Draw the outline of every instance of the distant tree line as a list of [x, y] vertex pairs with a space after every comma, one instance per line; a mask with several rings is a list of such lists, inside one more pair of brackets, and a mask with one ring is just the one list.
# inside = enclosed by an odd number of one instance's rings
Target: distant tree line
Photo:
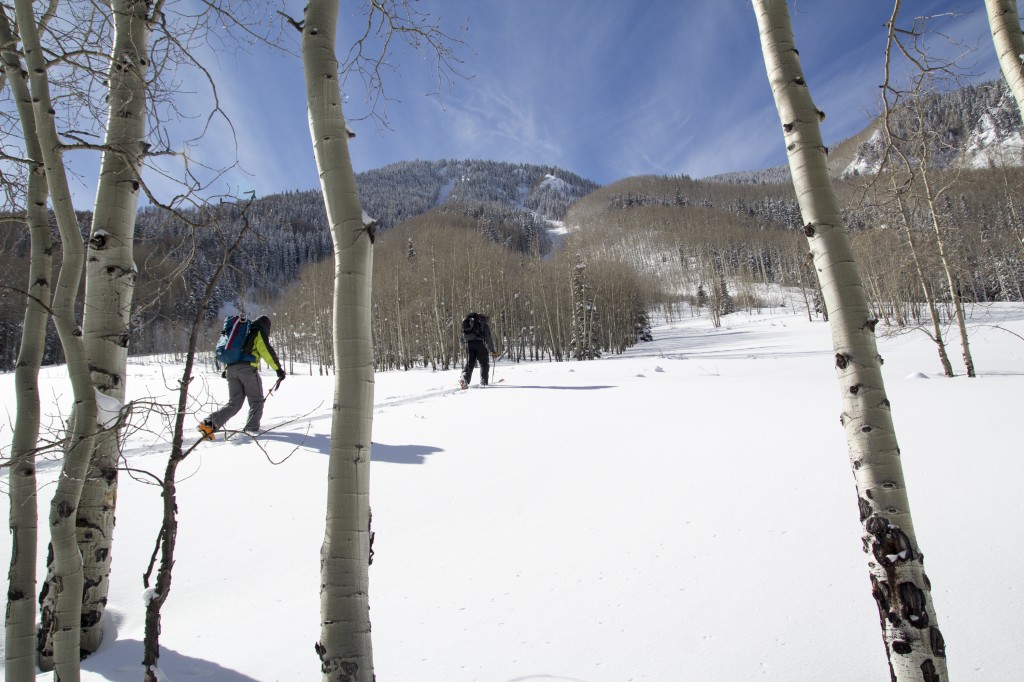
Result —
[[[490, 315], [497, 350], [507, 361], [597, 358], [604, 352], [621, 352], [641, 340], [650, 339], [648, 311], [656, 299], [652, 284], [627, 265], [607, 262], [585, 263], [581, 273], [581, 257], [564, 248], [545, 259], [532, 252], [520, 252], [492, 240], [479, 230], [473, 217], [447, 211], [434, 211], [407, 222], [381, 236], [375, 247], [373, 302], [375, 364], [378, 369], [409, 369], [423, 366], [446, 371], [462, 363], [460, 321], [470, 310]], [[323, 352], [329, 340], [320, 333], [329, 322], [330, 304], [328, 283], [333, 274], [327, 262], [307, 267], [296, 284], [286, 289], [273, 305], [274, 315], [286, 322], [275, 338], [284, 356], [299, 363], [310, 362], [314, 371], [329, 372], [329, 356]]]
[[[483, 237], [517, 252], [547, 254], [551, 247], [544, 221], [564, 216], [567, 205], [595, 189], [597, 184], [556, 167], [481, 161], [404, 162], [356, 175], [364, 209], [378, 221], [377, 234], [384, 234], [394, 225], [439, 206], [452, 215], [469, 217]], [[237, 203], [223, 203], [216, 208], [181, 212], [185, 219], [153, 207], [140, 210], [135, 227], [135, 257], [139, 270], [131, 328], [130, 354], [139, 355], [181, 351], [186, 341], [181, 321], [195, 314], [202, 283], [208, 281], [224, 250], [225, 235], [237, 233], [243, 212]], [[224, 312], [263, 305], [299, 276], [304, 267], [329, 259], [333, 251], [322, 196], [317, 191], [294, 191], [261, 197], [247, 204], [245, 218], [250, 224], [249, 237], [234, 255], [210, 302], [210, 326], [214, 328]], [[0, 371], [12, 369], [17, 357], [24, 300], [20, 292], [27, 276], [29, 256], [27, 233], [12, 220], [0, 236], [0, 262], [6, 266], [0, 280], [8, 288], [0, 288]], [[62, 363], [63, 355], [52, 327], [46, 339], [45, 364]], [[84, 238], [89, 234], [92, 213], [82, 211], [78, 217]], [[212, 225], [211, 229], [195, 230], [188, 223]]]

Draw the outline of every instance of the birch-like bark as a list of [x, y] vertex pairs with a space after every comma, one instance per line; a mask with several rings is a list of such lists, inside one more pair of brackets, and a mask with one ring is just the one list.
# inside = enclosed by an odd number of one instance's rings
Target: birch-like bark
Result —
[[802, 73], [785, 0], [754, 0], [766, 69], [783, 128], [789, 163], [810, 249], [829, 312], [842, 405], [841, 421], [846, 431], [849, 453], [855, 478], [864, 547], [869, 556], [869, 570], [872, 592], [877, 604], [892, 680], [938, 682], [948, 681], [944, 643], [934, 614], [930, 584], [924, 573], [923, 559], [915, 536], [889, 402], [885, 392], [874, 331], [875, 323], [840, 215], [838, 202], [827, 171], [826, 154], [819, 128], [821, 113], [814, 105]]
[[907, 208], [893, 177], [892, 182], [893, 188], [897, 195], [897, 207], [901, 218], [915, 270], [915, 273], [922, 291], [932, 324], [931, 338], [936, 344], [940, 362], [947, 377], [954, 377], [954, 372], [947, 353], [940, 317], [933, 293], [920, 261], [912, 229], [912, 222]]
[[339, 0], [309, 0], [302, 29], [302, 49], [311, 136], [335, 252], [334, 343], [335, 384], [328, 477], [328, 492], [325, 535], [321, 552], [321, 638], [317, 646], [324, 681], [371, 682], [374, 678], [368, 602], [368, 574], [371, 538], [370, 523], [369, 482], [374, 381], [371, 330], [372, 230], [361, 209], [348, 149], [348, 133], [343, 115], [335, 41], [339, 7]]
[[1017, 0], [985, 0], [993, 41], [1003, 75], [1018, 105], [1023, 121], [1024, 119], [1024, 36], [1017, 7]]
[[[911, 214], [903, 198], [903, 193], [897, 182], [895, 169], [891, 169], [889, 174], [891, 183], [897, 202], [898, 211], [901, 218], [915, 270], [929, 313], [932, 324], [931, 337], [936, 344], [940, 362], [947, 377], [953, 377], [954, 373], [947, 352], [936, 301], [920, 260], [912, 228]], [[901, 0], [896, 0], [888, 26], [888, 32], [885, 56], [884, 81], [882, 87], [884, 110], [884, 129], [886, 137], [886, 157], [894, 154], [898, 155], [908, 176], [908, 184], [912, 186], [915, 178], [915, 166], [897, 144], [897, 137], [893, 131], [892, 117], [894, 108], [890, 101], [891, 64], [893, 47], [896, 41], [896, 23], [901, 7]]]
[[54, 594], [53, 607], [41, 611], [42, 639], [51, 639], [52, 647], [39, 651], [39, 665], [45, 669], [53, 668], [55, 677], [63, 682], [77, 682], [80, 678], [80, 629], [83, 583], [82, 560], [77, 545], [75, 518], [91, 450], [91, 442], [97, 430], [97, 407], [82, 339], [82, 331], [75, 320], [75, 303], [83, 270], [85, 250], [71, 198], [50, 96], [45, 57], [40, 45], [31, 0], [15, 0], [16, 17], [28, 72], [35, 120], [49, 194], [63, 249], [62, 263], [53, 295], [52, 315], [65, 355], [74, 401], [63, 465], [50, 508], [49, 519], [52, 555], [47, 572], [55, 578], [46, 583]]
[[[108, 118], [86, 265], [84, 341], [94, 386], [99, 391], [124, 403], [131, 306], [137, 272], [133, 258], [133, 242], [139, 192], [139, 172], [145, 133], [149, 36], [152, 24], [158, 17], [162, 3], [143, 0], [116, 0], [111, 4], [114, 32], [108, 76]], [[102, 639], [102, 619], [108, 594], [115, 515], [119, 450], [118, 430], [111, 429], [97, 436], [77, 516], [78, 540], [84, 563], [85, 584], [81, 646], [85, 654], [96, 651]]]
[[12, 548], [8, 579], [7, 606], [5, 620], [5, 672], [9, 682], [30, 682], [36, 679], [35, 649], [36, 637], [36, 564], [38, 548], [38, 515], [35, 467], [35, 453], [40, 433], [40, 403], [38, 376], [44, 352], [46, 327], [51, 299], [52, 243], [46, 206], [47, 196], [45, 172], [36, 132], [34, 115], [28, 85], [6, 9], [0, 7], [0, 46], [5, 74], [21, 120], [27, 156], [31, 164], [28, 175], [26, 199], [26, 219], [30, 236], [30, 258], [26, 305], [19, 353], [15, 370], [16, 414], [13, 431], [9, 474], [10, 526]]
[[922, 167], [922, 180], [925, 191], [925, 197], [934, 231], [936, 235], [936, 242], [939, 256], [946, 278], [946, 282], [954, 309], [954, 313], [961, 342], [962, 358], [964, 362], [967, 376], [971, 378], [976, 378], [976, 371], [970, 347], [963, 300], [956, 278], [941, 224], [939, 218], [936, 193], [930, 181], [929, 174], [926, 168]]

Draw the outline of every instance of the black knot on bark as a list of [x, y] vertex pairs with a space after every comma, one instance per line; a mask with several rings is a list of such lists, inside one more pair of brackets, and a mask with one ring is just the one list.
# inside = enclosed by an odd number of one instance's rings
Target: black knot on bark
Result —
[[885, 533], [890, 526], [889, 520], [887, 518], [879, 516], [874, 516], [866, 520], [865, 527], [866, 531], [878, 539], [884, 536]]
[[863, 385], [858, 383], [853, 385], [849, 387], [849, 392], [854, 395], [858, 394], [860, 389]]
[[102, 619], [102, 615], [99, 611], [91, 610], [92, 611], [82, 613], [81, 618], [81, 627], [91, 627], [97, 625]]
[[61, 501], [57, 507], [57, 515], [62, 519], [70, 518], [75, 512], [75, 506], [71, 503], [67, 501]]
[[784, 123], [783, 126], [784, 132], [787, 133], [791, 132], [794, 128], [794, 124], [792, 123]]
[[910, 643], [902, 640], [895, 640], [892, 644], [892, 649], [896, 654], [906, 655], [912, 653], [912, 647]]
[[99, 233], [94, 235], [89, 241], [90, 246], [96, 249], [102, 249], [105, 247], [107, 240], [105, 235]]
[[837, 353], [835, 357], [836, 359], [836, 367], [841, 370], [845, 370], [849, 365], [852, 360], [852, 356], [848, 354], [844, 353]]
[[929, 640], [933, 654], [944, 659], [946, 657], [944, 640], [944, 637], [936, 626], [931, 626], [929, 629]]
[[902, 615], [914, 628], [921, 629], [929, 628], [929, 617], [926, 610], [926, 593], [911, 582], [900, 583], [898, 590], [902, 608]]
[[858, 497], [858, 504], [860, 517], [860, 521], [863, 522], [870, 517], [872, 510], [870, 502], [862, 497]]
[[871, 577], [872, 595], [875, 600], [881, 614], [887, 619], [892, 620], [892, 615], [889, 608], [891, 602], [889, 585], [886, 582], [880, 581], [873, 575]]
[[814, 236], [817, 231], [812, 223], [808, 223], [804, 228], [804, 233], [806, 237], [810, 238]]
[[873, 548], [873, 553], [877, 561], [884, 566], [892, 566], [900, 562], [912, 561], [917, 557], [909, 538], [905, 532], [897, 526], [890, 524], [887, 519], [876, 517], [879, 521], [869, 520], [865, 525], [865, 529], [876, 539]]
[[936, 670], [933, 662], [931, 659], [927, 659], [921, 664], [922, 678], [924, 682], [941, 682], [940, 676]]
[[801, 77], [797, 76], [799, 77], [794, 78], [792, 82], [796, 85], [800, 86], [804, 86], [806, 85], [805, 80]]

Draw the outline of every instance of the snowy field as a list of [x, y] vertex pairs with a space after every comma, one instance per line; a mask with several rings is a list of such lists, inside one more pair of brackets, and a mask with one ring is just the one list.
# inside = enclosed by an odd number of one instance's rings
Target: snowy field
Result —
[[[716, 331], [706, 317], [681, 319], [655, 328], [655, 341], [603, 361], [497, 365], [498, 386], [455, 390], [458, 372], [389, 372], [377, 374], [371, 498], [375, 536], [370, 595], [376, 674], [380, 682], [596, 682], [877, 681], [889, 676], [859, 531], [856, 499], [840, 416], [828, 325], [782, 309], [758, 316], [730, 315]], [[269, 399], [264, 426], [276, 428], [250, 443], [240, 439], [201, 445], [179, 469], [180, 529], [172, 590], [164, 609], [161, 672], [169, 682], [290, 682], [319, 679], [319, 551], [323, 532], [332, 378], [296, 374]], [[1021, 429], [1024, 383], [1024, 310], [1000, 306], [974, 309], [971, 343], [980, 377], [944, 379], [931, 343], [921, 332], [880, 341], [915, 523], [948, 651], [951, 680], [1001, 682], [1021, 679], [1019, 648], [1024, 636], [1024, 463]], [[153, 549], [161, 517], [158, 489], [122, 472], [107, 637], [100, 652], [83, 663], [85, 681], [136, 682], [142, 678], [143, 575]], [[132, 468], [162, 473], [167, 453], [166, 435], [155, 421], [128, 441], [127, 460]], [[150, 362], [130, 365], [131, 396], [166, 399], [180, 369]], [[226, 384], [214, 373], [205, 373], [193, 394], [198, 415], [226, 397]], [[3, 454], [9, 452], [13, 374], [0, 375]], [[42, 395], [66, 405], [69, 393], [60, 368], [47, 368]], [[58, 463], [40, 464], [40, 516], [45, 519]], [[0, 561], [9, 564], [10, 545], [0, 545]], [[959, 373], [959, 346], [949, 348]]]

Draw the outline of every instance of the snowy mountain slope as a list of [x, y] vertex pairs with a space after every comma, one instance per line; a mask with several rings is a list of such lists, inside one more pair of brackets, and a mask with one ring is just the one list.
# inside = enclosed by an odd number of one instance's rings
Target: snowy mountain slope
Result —
[[[1013, 167], [1024, 166], [1024, 133], [1018, 108], [1001, 80], [967, 87], [952, 92], [925, 96], [921, 99], [925, 116], [931, 130], [930, 165], [938, 169]], [[869, 127], [870, 137], [859, 144], [853, 158], [839, 174], [843, 177], [878, 173], [884, 147], [884, 137], [880, 121], [876, 120]], [[897, 110], [896, 131], [898, 136], [906, 136], [913, 142], [915, 135], [910, 131], [917, 123], [902, 124]], [[912, 144], [907, 153], [912, 158], [917, 157]]]
[[[931, 165], [936, 168], [959, 168], [970, 169], [1024, 166], [1024, 128], [1015, 102], [1001, 81], [993, 81], [925, 97], [928, 122], [935, 134]], [[859, 133], [844, 140], [829, 143], [829, 168], [834, 177], [845, 178], [878, 173], [885, 144], [880, 119], [874, 119]], [[712, 182], [739, 184], [765, 184], [786, 183], [790, 181], [788, 166], [784, 164], [757, 171], [742, 171], [717, 175], [703, 179]]]
[[[684, 310], [655, 328], [655, 339], [611, 360], [496, 365], [501, 386], [455, 389], [457, 370], [378, 373], [370, 496], [376, 535], [370, 597], [377, 679], [398, 682], [472, 682], [561, 680], [673, 682], [682, 678], [711, 682], [761, 679], [860, 682], [888, 675], [861, 545], [854, 489], [842, 430], [828, 327], [787, 306], [759, 316], [728, 315], [721, 330]], [[320, 675], [313, 644], [319, 636], [318, 594], [332, 378], [295, 374], [268, 402], [265, 425], [277, 427], [255, 441], [205, 443], [180, 469], [178, 560], [163, 623], [161, 671], [167, 681], [292, 682]], [[1012, 643], [1024, 637], [1024, 588], [1018, 568], [1024, 556], [1024, 503], [1017, 491], [1024, 474], [1018, 431], [1024, 311], [1018, 306], [975, 307], [972, 342], [980, 377], [943, 379], [926, 336], [906, 335], [880, 341], [915, 519], [948, 652], [952, 680], [1000, 682], [1017, 678]], [[143, 619], [141, 578], [156, 539], [160, 497], [143, 476], [122, 473], [108, 637], [101, 651], [83, 664], [85, 682], [139, 680]], [[167, 439], [157, 420], [127, 442], [127, 463], [136, 470], [163, 471]], [[170, 364], [132, 361], [130, 395], [164, 398], [178, 368]], [[197, 416], [225, 397], [222, 379], [212, 372], [203, 374], [192, 393]], [[69, 393], [60, 367], [45, 369], [43, 395], [65, 402]], [[45, 516], [56, 463], [40, 465], [40, 512]], [[0, 400], [10, 413], [13, 375], [0, 374]], [[978, 627], [978, 608], [997, 629]], [[9, 560], [10, 545], [0, 545], [0, 561]]]

